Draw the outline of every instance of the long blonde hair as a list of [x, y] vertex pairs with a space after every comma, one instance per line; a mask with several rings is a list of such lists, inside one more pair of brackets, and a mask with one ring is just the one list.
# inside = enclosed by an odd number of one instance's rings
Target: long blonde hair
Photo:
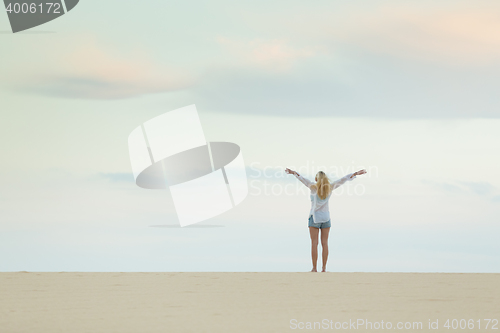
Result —
[[319, 171], [316, 176], [317, 182], [317, 183], [311, 186], [315, 187], [317, 189], [317, 193], [320, 199], [325, 199], [329, 194], [331, 190], [330, 180], [329, 179], [323, 171]]

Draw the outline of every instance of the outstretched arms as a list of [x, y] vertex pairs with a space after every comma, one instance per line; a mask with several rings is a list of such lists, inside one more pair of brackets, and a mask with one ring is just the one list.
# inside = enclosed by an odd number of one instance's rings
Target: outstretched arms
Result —
[[347, 181], [352, 181], [357, 175], [361, 175], [367, 173], [364, 169], [347, 175], [343, 177], [338, 180], [334, 181], [331, 183], [332, 189], [333, 190], [344, 184]]
[[287, 168], [286, 167], [285, 172], [288, 174], [292, 174], [296, 176], [298, 180], [302, 182], [306, 187], [310, 188], [311, 185], [313, 185], [313, 182], [299, 175], [297, 172]]
[[[334, 181], [331, 183], [332, 189], [333, 190], [344, 184], [347, 181], [352, 181], [357, 175], [361, 175], [367, 173], [365, 169], [358, 171], [347, 175], [338, 180]], [[297, 172], [292, 170], [286, 167], [285, 172], [288, 174], [292, 174], [296, 176], [306, 187], [310, 188], [314, 183], [307, 179], [299, 175]]]

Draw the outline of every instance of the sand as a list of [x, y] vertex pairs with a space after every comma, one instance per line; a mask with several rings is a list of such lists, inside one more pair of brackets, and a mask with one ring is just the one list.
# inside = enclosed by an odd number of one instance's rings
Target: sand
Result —
[[[0, 273], [0, 333], [27, 332], [73, 333], [82, 332], [135, 332], [280, 332], [303, 331], [359, 331], [372, 332], [389, 329], [389, 322], [395, 332], [398, 324], [407, 332], [448, 332], [452, 331], [475, 332], [499, 332], [500, 326], [494, 320], [500, 320], [500, 274], [390, 273], [146, 273], [8, 272]], [[438, 325], [438, 329], [429, 329], [429, 322]], [[459, 329], [466, 323], [471, 329]], [[493, 319], [486, 330], [487, 319]], [[450, 329], [444, 327], [448, 318]]]

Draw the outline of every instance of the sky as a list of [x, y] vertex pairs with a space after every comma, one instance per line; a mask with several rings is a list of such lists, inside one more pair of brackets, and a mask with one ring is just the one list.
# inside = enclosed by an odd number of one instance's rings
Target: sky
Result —
[[[320, 168], [334, 180], [362, 168], [369, 172], [336, 190], [330, 201], [332, 220], [328, 271], [354, 272], [500, 272], [500, 247], [496, 236], [500, 230], [500, 186], [498, 145], [500, 141], [500, 4], [496, 1], [304, 1], [160, 1], [138, 2], [82, 0], [71, 12], [41, 26], [12, 35], [6, 11], [0, 12], [0, 151], [0, 271], [309, 271], [311, 264], [307, 222], [310, 205], [307, 189], [293, 177], [283, 174], [284, 167], [296, 168], [311, 180]], [[153, 117], [195, 103], [207, 141], [232, 141], [240, 146], [247, 170], [249, 193], [244, 202], [229, 211], [191, 227], [180, 228], [170, 191], [142, 189], [134, 184], [127, 144], [129, 132]]]

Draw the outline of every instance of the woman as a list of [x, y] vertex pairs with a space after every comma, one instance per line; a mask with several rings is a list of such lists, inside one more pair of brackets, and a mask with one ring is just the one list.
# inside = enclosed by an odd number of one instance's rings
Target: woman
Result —
[[322, 259], [323, 263], [322, 272], [326, 272], [326, 266], [328, 255], [328, 238], [331, 225], [328, 202], [333, 190], [345, 183], [352, 180], [358, 175], [366, 174], [366, 170], [361, 170], [347, 175], [337, 181], [331, 182], [323, 171], [319, 171], [315, 178], [316, 184], [299, 175], [298, 173], [287, 168], [285, 171], [288, 174], [293, 174], [306, 186], [310, 189], [311, 193], [310, 195], [312, 204], [311, 210], [309, 216], [309, 225], [312, 249], [311, 251], [313, 267], [311, 272], [317, 272], [317, 264], [318, 250], [317, 252], [319, 231], [321, 228]]

